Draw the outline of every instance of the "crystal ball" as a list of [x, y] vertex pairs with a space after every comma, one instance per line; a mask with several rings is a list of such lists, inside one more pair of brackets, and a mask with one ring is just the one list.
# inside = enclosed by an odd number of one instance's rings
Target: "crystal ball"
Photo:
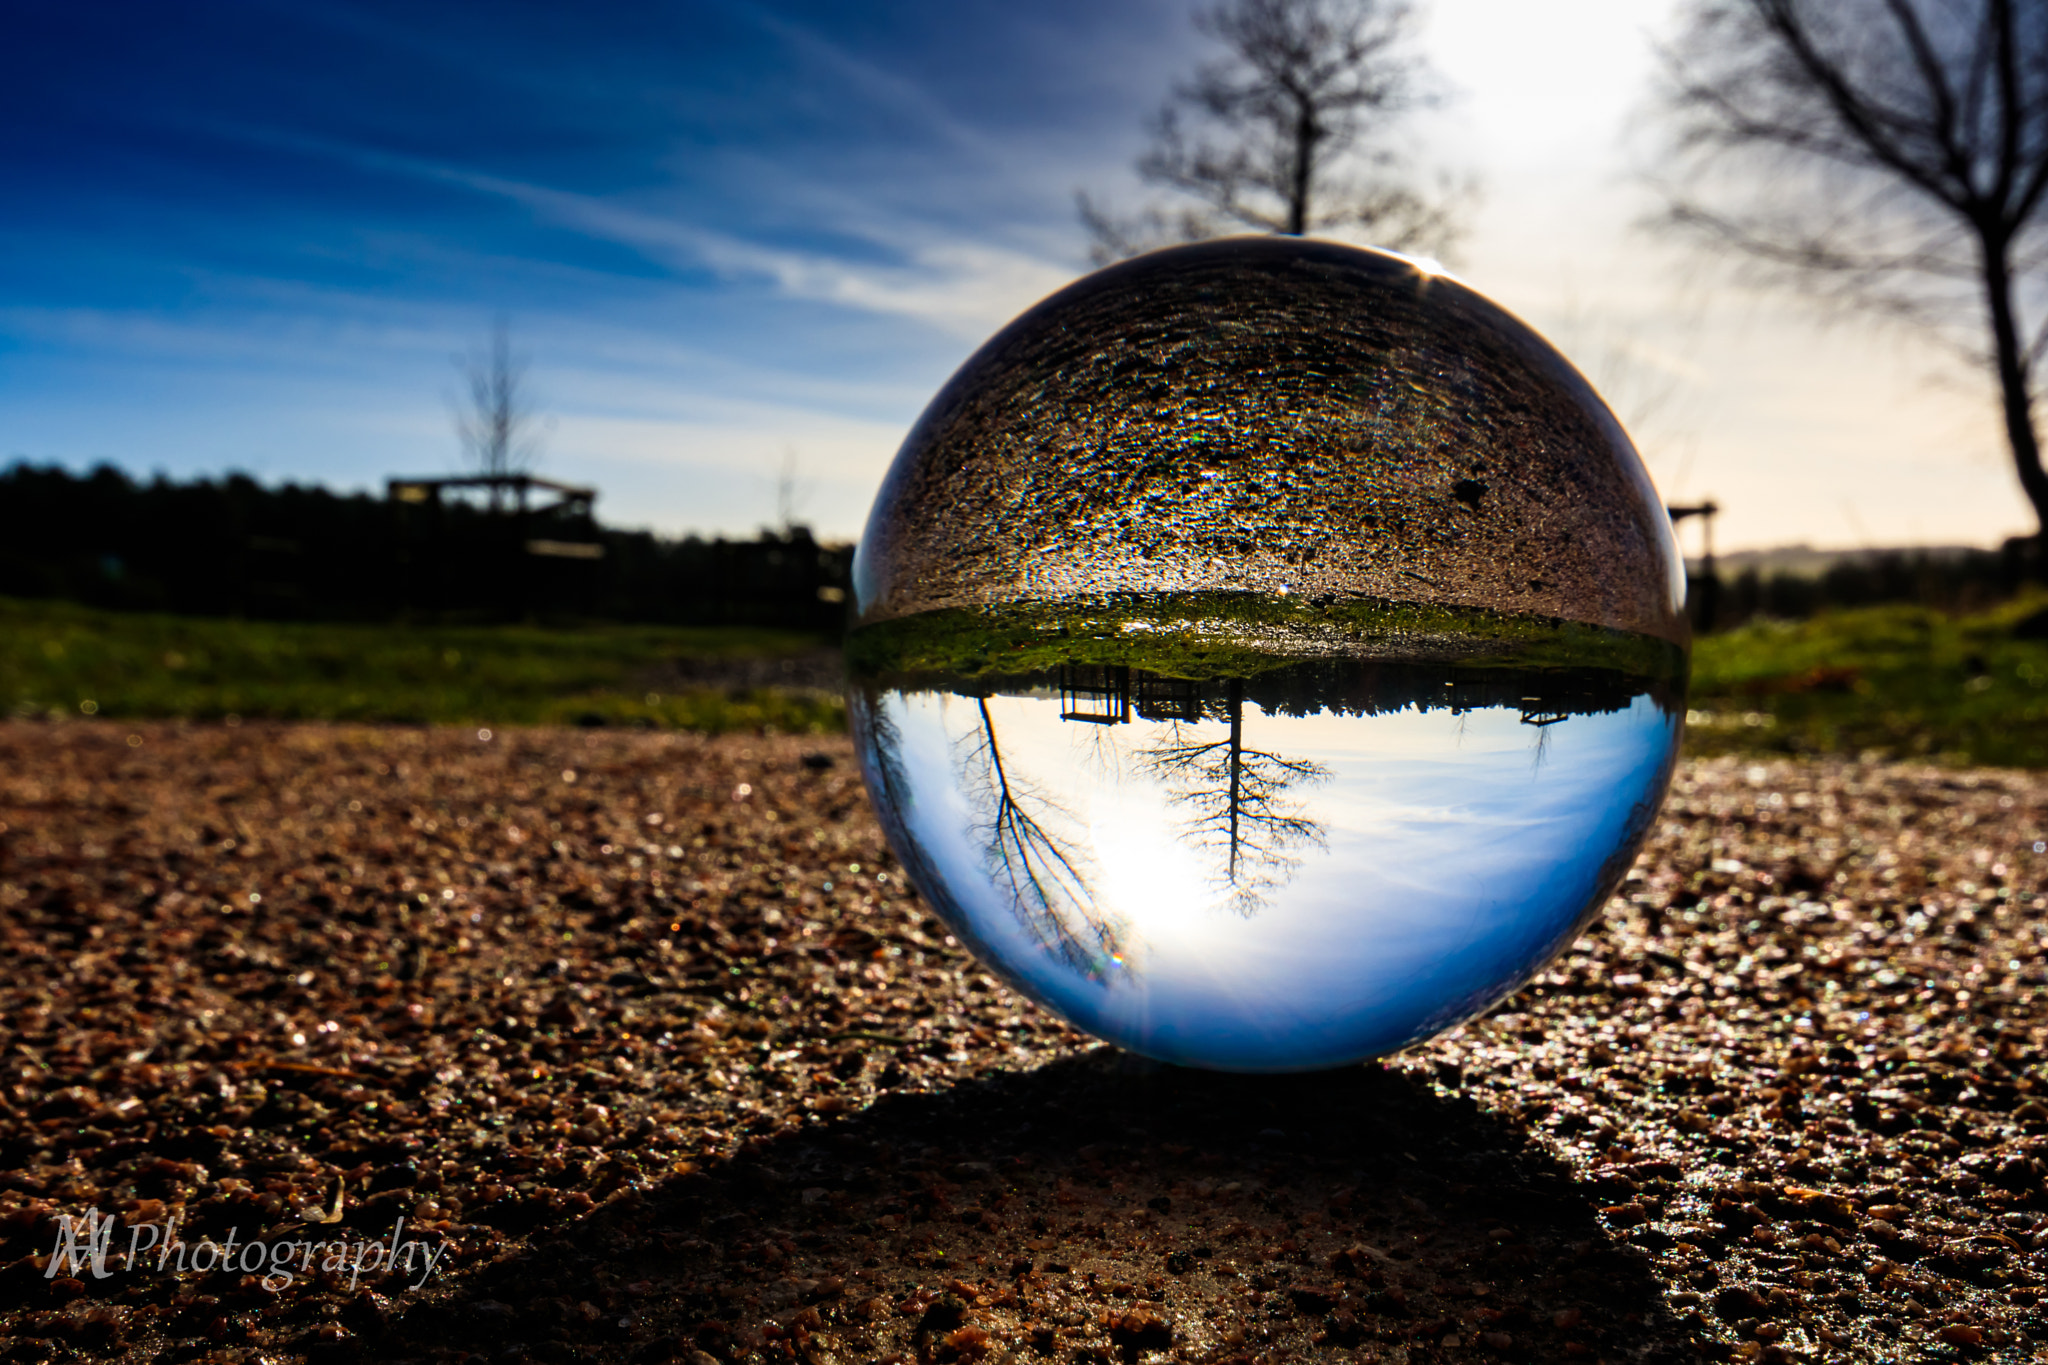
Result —
[[1399, 1050], [1477, 1015], [1517, 989], [1585, 928], [1629, 868], [1663, 798], [1679, 744], [1689, 657], [1683, 569], [1667, 515], [1627, 435], [1581, 375], [1529, 327], [1463, 284], [1405, 257], [1312, 239], [1247, 236], [1158, 251], [1091, 274], [1033, 307], [977, 350], [930, 403], [893, 460], [859, 543], [847, 653], [853, 726], [867, 789], [904, 870], [951, 933], [1014, 989], [1103, 1040], [1169, 1063], [1241, 1071], [1324, 1069]]

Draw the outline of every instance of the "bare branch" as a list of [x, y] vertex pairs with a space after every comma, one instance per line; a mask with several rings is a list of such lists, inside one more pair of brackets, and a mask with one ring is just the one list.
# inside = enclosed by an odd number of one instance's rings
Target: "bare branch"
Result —
[[1125, 973], [1121, 927], [1095, 909], [1097, 898], [1081, 843], [1054, 827], [1075, 828], [1079, 823], [1064, 806], [1024, 784], [1006, 765], [993, 716], [984, 697], [977, 700], [980, 728], [969, 737], [960, 758], [962, 780], [978, 812], [973, 834], [983, 842], [987, 866], [997, 886], [1002, 889], [1020, 923], [1051, 954], [1084, 977], [1104, 984], [1120, 969]]

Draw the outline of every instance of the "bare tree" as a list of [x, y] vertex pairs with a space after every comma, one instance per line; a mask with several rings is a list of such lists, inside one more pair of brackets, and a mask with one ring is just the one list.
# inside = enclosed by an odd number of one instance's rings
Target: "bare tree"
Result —
[[812, 481], [802, 476], [800, 455], [794, 446], [785, 447], [775, 484], [776, 532], [785, 540], [794, 539], [800, 530], [806, 530], [800, 518], [814, 488]]
[[2048, 6], [2037, 0], [1694, 0], [1679, 48], [1666, 56], [1678, 159], [1666, 188], [1668, 225], [1751, 263], [1768, 280], [1794, 285], [1832, 302], [1929, 326], [1996, 378], [2014, 467], [2044, 532], [2048, 532], [2048, 489], [2033, 406], [2048, 327]]
[[499, 478], [528, 472], [539, 459], [539, 420], [531, 404], [526, 385], [526, 362], [512, 352], [508, 323], [501, 319], [496, 323], [488, 351], [459, 362], [463, 365], [464, 393], [456, 415], [457, 433], [468, 459], [483, 475]]
[[985, 858], [994, 882], [1011, 904], [1021, 924], [1051, 956], [1082, 977], [1105, 986], [1130, 977], [1131, 969], [1119, 924], [1098, 910], [1084, 842], [1077, 834], [1084, 825], [1068, 809], [1020, 779], [1007, 767], [987, 700], [979, 698], [980, 730], [966, 742], [960, 758], [963, 787], [976, 804], [979, 820], [971, 832], [985, 840]]
[[1136, 165], [1142, 178], [1193, 201], [1121, 219], [1080, 193], [1077, 204], [1099, 264], [1168, 242], [1249, 230], [1300, 235], [1314, 231], [1359, 232], [1390, 248], [1445, 251], [1453, 240], [1458, 193], [1444, 186], [1434, 198], [1415, 188], [1390, 135], [1406, 115], [1435, 100], [1426, 61], [1412, 46], [1416, 12], [1405, 0], [1228, 0], [1197, 15], [1196, 27], [1223, 46], [1225, 54], [1178, 87], [1152, 123], [1153, 144]]
[[1216, 738], [1190, 737], [1179, 723], [1172, 724], [1165, 742], [1141, 754], [1144, 767], [1168, 786], [1169, 799], [1193, 811], [1182, 832], [1187, 843], [1217, 856], [1217, 873], [1213, 880], [1233, 910], [1248, 917], [1266, 907], [1271, 896], [1290, 882], [1301, 861], [1295, 849], [1326, 846], [1322, 825], [1302, 812], [1301, 803], [1286, 795], [1296, 784], [1321, 782], [1331, 775], [1321, 764], [1246, 747], [1243, 729], [1243, 682], [1230, 683], [1227, 732]]

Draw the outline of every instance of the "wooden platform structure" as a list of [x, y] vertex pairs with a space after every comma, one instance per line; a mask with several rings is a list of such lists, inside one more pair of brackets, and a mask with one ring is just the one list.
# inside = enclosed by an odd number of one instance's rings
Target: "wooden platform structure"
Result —
[[[480, 475], [421, 478], [392, 478], [387, 481], [387, 497], [393, 502], [442, 504], [446, 491], [477, 489], [487, 491], [490, 509], [509, 512], [572, 516], [592, 516], [597, 490], [528, 475]], [[536, 490], [555, 495], [555, 502], [533, 506], [530, 499]]]
[[[594, 517], [595, 489], [525, 474], [483, 474], [387, 479], [387, 500], [418, 511], [401, 519], [411, 524], [409, 556], [419, 575], [412, 584], [414, 607], [439, 610], [453, 600], [476, 597], [480, 578], [491, 585], [482, 591], [500, 612], [519, 617], [540, 609], [588, 611], [592, 604], [594, 562], [606, 559], [607, 547], [598, 536]], [[447, 514], [458, 507], [485, 519], [482, 541], [466, 544], [460, 553], [450, 548]], [[583, 561], [593, 568], [544, 567], [539, 561]]]

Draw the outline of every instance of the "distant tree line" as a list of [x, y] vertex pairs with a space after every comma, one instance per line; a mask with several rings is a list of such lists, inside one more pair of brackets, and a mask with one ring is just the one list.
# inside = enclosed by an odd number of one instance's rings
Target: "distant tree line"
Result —
[[[1913, 603], [1944, 611], [1961, 612], [1988, 607], [2042, 580], [2032, 543], [2016, 538], [1997, 550], [1882, 551], [1841, 559], [1817, 575], [1782, 571], [1766, 574], [1753, 567], [1732, 575], [1721, 574], [1713, 621], [1695, 623], [1710, 629], [1729, 628], [1759, 617], [1800, 620], [1825, 610], [1893, 603]], [[1694, 581], [1693, 596], [1700, 596], [1700, 584]]]
[[217, 480], [137, 480], [107, 465], [85, 474], [19, 463], [0, 471], [0, 595], [66, 599], [108, 608], [270, 619], [483, 621], [588, 619], [671, 624], [725, 624], [832, 630], [843, 624], [852, 547], [821, 545], [801, 526], [745, 540], [669, 538], [601, 526], [587, 514], [509, 511], [459, 502], [419, 505], [294, 485], [271, 489], [240, 473]]

